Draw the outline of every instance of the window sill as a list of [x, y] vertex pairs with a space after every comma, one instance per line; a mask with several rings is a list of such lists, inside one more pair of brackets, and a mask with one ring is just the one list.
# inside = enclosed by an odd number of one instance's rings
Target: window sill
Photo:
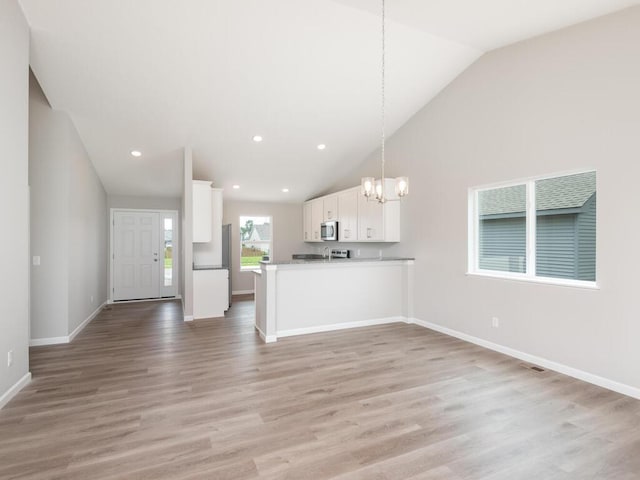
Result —
[[241, 266], [240, 271], [241, 272], [251, 272], [257, 269], [260, 269], [260, 265], [255, 265], [257, 266]]
[[591, 290], [600, 290], [599, 285], [595, 282], [575, 280], [555, 278], [545, 277], [529, 277], [522, 275], [511, 275], [484, 271], [466, 272], [466, 276], [492, 278], [497, 279], [521, 282], [570, 287]]

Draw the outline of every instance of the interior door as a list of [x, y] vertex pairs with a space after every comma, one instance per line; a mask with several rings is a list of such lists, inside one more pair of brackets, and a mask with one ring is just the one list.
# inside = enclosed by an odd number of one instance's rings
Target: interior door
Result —
[[127, 300], [153, 298], [160, 297], [160, 288], [159, 275], [160, 271], [159, 232], [159, 212], [121, 211], [114, 211], [113, 234], [113, 300]]

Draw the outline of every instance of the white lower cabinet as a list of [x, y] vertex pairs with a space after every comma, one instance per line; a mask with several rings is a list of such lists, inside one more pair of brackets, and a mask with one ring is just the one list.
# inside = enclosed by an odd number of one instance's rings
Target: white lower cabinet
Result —
[[224, 313], [229, 307], [229, 271], [226, 269], [193, 270], [193, 309], [194, 319], [222, 317]]

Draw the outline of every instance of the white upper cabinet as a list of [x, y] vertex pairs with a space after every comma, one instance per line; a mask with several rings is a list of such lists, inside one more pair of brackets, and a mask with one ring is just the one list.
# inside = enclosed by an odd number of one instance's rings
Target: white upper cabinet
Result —
[[208, 181], [193, 180], [193, 237], [192, 241], [195, 243], [201, 243], [210, 242], [212, 238], [212, 182]]
[[400, 242], [400, 202], [395, 194], [395, 179], [385, 179], [385, 194], [389, 200], [382, 205], [374, 198], [368, 199], [360, 194], [360, 187], [356, 187], [312, 200], [305, 203], [303, 208], [304, 228], [303, 237], [305, 242], [320, 242], [320, 226], [323, 221], [338, 221], [338, 242]]
[[358, 199], [359, 224], [358, 233], [358, 241], [364, 241], [379, 242], [384, 241], [384, 214], [383, 205], [374, 199], [368, 199], [361, 194]]
[[322, 198], [323, 204], [323, 221], [334, 221], [338, 220], [339, 207], [338, 204], [338, 195], [330, 195]]
[[312, 236], [311, 241], [316, 242], [321, 242], [321, 225], [323, 221], [324, 215], [324, 208], [323, 199], [319, 198], [311, 201], [311, 216]]
[[311, 202], [305, 202], [303, 208], [303, 240], [307, 242], [312, 240], [313, 233], [312, 232], [312, 206]]
[[358, 204], [359, 188], [357, 187], [344, 192], [337, 195], [339, 216], [338, 217], [338, 225], [339, 231], [338, 240], [341, 242], [352, 242], [357, 241], [358, 235]]
[[358, 212], [358, 242], [400, 242], [400, 202], [395, 192], [395, 180], [387, 178], [385, 181], [385, 195], [388, 201], [383, 204], [379, 203], [375, 198], [368, 199], [362, 195], [359, 195]]
[[303, 240], [307, 242], [321, 242], [321, 224], [323, 220], [323, 214], [324, 207], [322, 198], [305, 202], [303, 209]]

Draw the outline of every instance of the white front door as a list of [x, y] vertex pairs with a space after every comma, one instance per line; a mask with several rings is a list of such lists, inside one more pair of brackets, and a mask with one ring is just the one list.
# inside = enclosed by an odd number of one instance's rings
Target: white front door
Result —
[[161, 253], [159, 238], [159, 222], [160, 216], [159, 212], [123, 211], [113, 211], [113, 256], [112, 260], [113, 276], [113, 300], [125, 300], [155, 298], [160, 297], [160, 281], [159, 281]]

